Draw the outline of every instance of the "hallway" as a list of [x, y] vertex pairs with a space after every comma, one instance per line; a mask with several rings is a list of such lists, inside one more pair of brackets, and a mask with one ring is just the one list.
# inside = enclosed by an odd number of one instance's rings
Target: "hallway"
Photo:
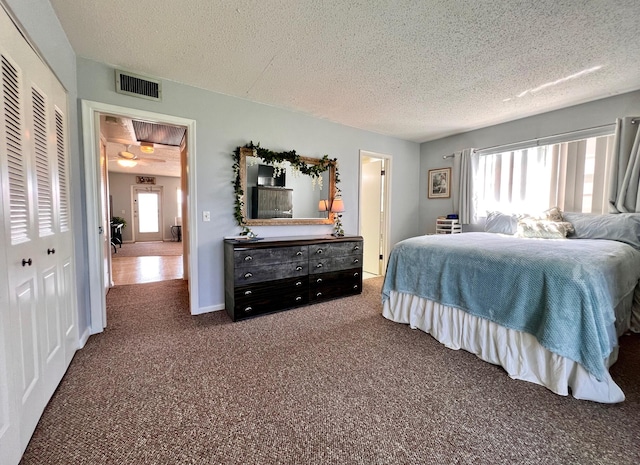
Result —
[[115, 285], [136, 284], [170, 280], [183, 278], [183, 267], [182, 242], [140, 242], [136, 243], [126, 243], [116, 249], [116, 253], [112, 253], [112, 274]]

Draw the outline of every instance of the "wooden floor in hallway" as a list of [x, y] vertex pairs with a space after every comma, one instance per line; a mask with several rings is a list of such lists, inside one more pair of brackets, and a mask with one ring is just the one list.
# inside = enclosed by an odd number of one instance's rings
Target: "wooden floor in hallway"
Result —
[[[165, 243], [157, 242], [152, 244], [146, 243], [122, 244], [127, 253], [122, 250], [112, 254], [112, 276], [115, 285], [135, 284], [153, 282], [183, 278], [183, 256], [175, 254], [176, 244], [169, 242]], [[153, 246], [153, 255], [148, 255], [149, 244]], [[140, 250], [140, 256], [136, 255], [136, 250]]]

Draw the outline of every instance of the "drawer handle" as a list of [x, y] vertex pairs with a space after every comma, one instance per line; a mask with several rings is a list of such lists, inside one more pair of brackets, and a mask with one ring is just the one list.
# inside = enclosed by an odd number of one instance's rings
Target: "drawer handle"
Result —
[[296, 271], [302, 271], [303, 269], [303, 267], [301, 266], [297, 266], [296, 269]]
[[251, 295], [252, 293], [252, 291], [250, 290], [246, 290], [244, 293], [245, 296]]
[[55, 249], [53, 248], [49, 249], [47, 249], [47, 253], [48, 255], [51, 254], [55, 254]]
[[302, 285], [302, 283], [303, 282], [299, 281], [295, 283], [295, 286], [298, 287]]
[[358, 260], [357, 258], [353, 260], [354, 265], [355, 264], [359, 263], [359, 258]]
[[322, 263], [318, 263], [316, 266], [316, 268], [322, 268], [323, 266], [323, 264]]
[[252, 256], [248, 255], [250, 256], [246, 256], [244, 259], [244, 261], [252, 261]]
[[322, 283], [323, 281], [323, 279], [321, 278], [317, 278], [316, 282], [318, 283]]
[[322, 296], [322, 292], [318, 292], [316, 295], [316, 297], [321, 297]]
[[354, 252], [355, 251], [357, 251], [361, 248], [357, 245], [353, 247]]
[[251, 306], [249, 306], [245, 308], [244, 311], [246, 313], [248, 313], [252, 311], [253, 310]]
[[353, 286], [353, 289], [358, 289], [359, 286], [357, 284]]
[[303, 254], [303, 252], [302, 251], [298, 251], [297, 253], [296, 251], [296, 256], [302, 256]]
[[359, 275], [358, 271], [357, 273], [356, 271], [353, 275], [354, 277], [358, 277]]
[[316, 252], [316, 254], [321, 254], [323, 253], [323, 249], [318, 249]]
[[30, 266], [32, 265], [32, 259], [30, 258], [28, 259], [22, 259], [22, 265], [23, 267], [27, 265]]
[[252, 277], [254, 275], [250, 272], [248, 272], [244, 274], [244, 278], [247, 279]]
[[300, 301], [303, 299], [302, 296], [296, 296], [295, 301], [299, 302]]

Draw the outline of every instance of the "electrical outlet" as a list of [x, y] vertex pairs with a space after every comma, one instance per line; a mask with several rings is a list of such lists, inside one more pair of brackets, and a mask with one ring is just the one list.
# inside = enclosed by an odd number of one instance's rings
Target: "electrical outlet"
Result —
[[204, 223], [205, 222], [209, 222], [211, 218], [210, 213], [210, 211], [203, 211], [202, 215]]

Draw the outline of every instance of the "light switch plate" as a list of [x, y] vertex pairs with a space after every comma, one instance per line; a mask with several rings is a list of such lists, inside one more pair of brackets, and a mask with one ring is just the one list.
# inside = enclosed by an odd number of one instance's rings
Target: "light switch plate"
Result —
[[202, 217], [204, 222], [209, 222], [211, 218], [210, 213], [210, 211], [203, 211]]

